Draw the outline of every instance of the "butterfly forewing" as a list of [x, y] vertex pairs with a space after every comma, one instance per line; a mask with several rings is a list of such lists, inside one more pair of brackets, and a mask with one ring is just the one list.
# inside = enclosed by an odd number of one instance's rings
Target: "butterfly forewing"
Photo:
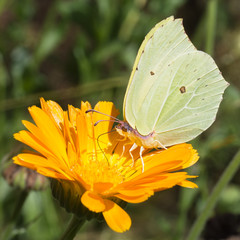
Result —
[[[183, 28], [181, 19], [168, 18], [164, 22], [164, 24], [160, 23], [153, 28], [146, 37], [139, 50], [134, 66], [130, 79], [124, 102], [124, 116], [126, 121], [134, 128], [136, 128], [136, 122], [139, 117], [139, 112], [143, 104], [149, 104], [151, 108], [155, 108], [152, 104], [151, 99], [147, 99], [151, 90], [159, 80], [159, 77], [169, 63], [179, 56], [188, 52], [197, 51], [186, 35]], [[158, 93], [162, 98], [167, 88], [168, 82], [166, 81], [162, 83], [163, 93]], [[139, 131], [149, 132], [152, 126], [149, 123], [145, 128]], [[161, 108], [161, 106], [156, 106], [156, 110]], [[146, 110], [149, 108], [146, 105]]]
[[146, 37], [138, 53], [125, 97], [124, 106], [125, 119], [131, 127], [137, 129], [140, 134], [145, 135], [155, 131], [157, 135], [156, 137], [164, 146], [168, 146], [188, 141], [194, 138], [211, 125], [215, 119], [218, 108], [221, 101], [223, 93], [228, 84], [223, 78], [213, 59], [205, 53], [196, 50], [184, 31], [181, 19], [168, 18], [163, 24], [159, 23]]

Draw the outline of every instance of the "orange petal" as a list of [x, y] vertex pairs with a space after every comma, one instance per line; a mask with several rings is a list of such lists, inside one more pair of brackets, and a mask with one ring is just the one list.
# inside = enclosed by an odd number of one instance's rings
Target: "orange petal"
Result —
[[[97, 136], [101, 135], [100, 134], [109, 132], [112, 128], [113, 122], [108, 120], [113, 120], [110, 116], [114, 116], [112, 117], [118, 116], [119, 112], [114, 106], [112, 102], [98, 102], [94, 108], [95, 110], [105, 114], [107, 114], [105, 115], [99, 113], [94, 113], [93, 116], [93, 123], [94, 123], [100, 120], [105, 120], [101, 122], [94, 128], [96, 135]], [[100, 137], [102, 138], [98, 139], [102, 142], [107, 143], [109, 142], [109, 134], [105, 134]], [[110, 115], [108, 116], [106, 116], [106, 115]]]
[[76, 127], [76, 118], [78, 113], [81, 113], [81, 110], [72, 106], [73, 105], [68, 105], [68, 112], [70, 121], [74, 127], [75, 125]]
[[131, 219], [127, 213], [120, 207], [115, 203], [109, 200], [105, 199], [104, 201], [107, 207], [107, 210], [103, 212], [103, 215], [109, 227], [113, 230], [117, 232], [121, 233], [125, 231], [130, 229], [131, 225]]
[[105, 204], [103, 200], [100, 196], [93, 193], [89, 191], [87, 191], [82, 195], [81, 200], [82, 204], [90, 210], [94, 212], [101, 212], [105, 210], [106, 208]]
[[25, 162], [42, 167], [43, 165], [43, 167], [47, 166], [51, 166], [52, 163], [45, 158], [41, 156], [37, 155], [30, 154], [26, 153], [22, 153], [17, 156], [17, 157], [23, 161], [27, 161]]
[[69, 121], [67, 112], [64, 112], [63, 116], [64, 116], [63, 132], [65, 140], [69, 143], [67, 144], [71, 143], [72, 147], [76, 153], [75, 146], [74, 142], [75, 143], [76, 142], [75, 138], [76, 134], [75, 133], [74, 135], [75, 131], [70, 131], [73, 130], [70, 126], [70, 122]]
[[154, 194], [153, 188], [149, 187], [146, 187], [137, 185], [132, 187], [119, 190], [118, 189], [118, 194], [114, 195], [117, 197], [125, 201], [133, 203], [139, 203], [145, 201], [151, 196]]
[[[64, 159], [66, 165], [68, 165], [68, 161], [67, 158], [65, 141], [60, 130], [56, 126], [50, 117], [41, 109], [35, 106], [29, 107], [29, 111], [31, 115], [37, 126], [28, 123], [28, 128], [31, 127], [31, 131], [34, 131], [37, 129], [39, 130], [35, 133], [41, 135], [36, 137], [41, 137], [41, 142], [44, 142], [45, 146], [47, 146], [49, 150], [50, 148], [52, 153], [60, 159]], [[33, 126], [35, 126], [36, 127], [34, 129]], [[32, 133], [35, 134], [34, 132]]]
[[[76, 138], [77, 143], [76, 144], [76, 148], [78, 152], [79, 153], [83, 155], [88, 154], [87, 153], [87, 140], [88, 138], [87, 127], [84, 115], [80, 114], [79, 113], [76, 117], [77, 135], [77, 140]], [[81, 156], [83, 157], [85, 156]]]
[[177, 185], [184, 187], [191, 188], [198, 188], [198, 186], [194, 183], [190, 181], [186, 180], [183, 181]]
[[116, 197], [125, 201], [129, 203], [140, 203], [145, 201], [155, 193], [153, 192], [152, 191], [150, 195], [150, 191], [149, 194], [145, 193], [144, 195], [134, 196], [129, 196], [121, 194], [114, 195], [116, 196]]
[[147, 194], [149, 196], [151, 196], [153, 193], [152, 189], [148, 188], [146, 188], [137, 186], [129, 189], [127, 189], [119, 190], [119, 193], [125, 195], [134, 197], [135, 196], [141, 196]]
[[72, 179], [67, 175], [53, 171], [54, 170], [50, 170], [47, 168], [38, 168], [36, 171], [40, 174], [45, 176], [47, 177], [54, 178], [59, 180], [59, 179], [71, 181], [71, 180], [75, 180], [73, 179]]
[[53, 156], [53, 155], [50, 150], [46, 149], [46, 147], [31, 133], [25, 130], [23, 130], [18, 133], [15, 133], [14, 136], [15, 139], [29, 146], [33, 149], [34, 149], [40, 153], [45, 156]]
[[31, 168], [29, 169], [36, 170], [37, 169], [36, 166], [30, 163], [23, 161], [22, 162], [22, 158], [21, 160], [18, 156], [16, 156], [12, 158], [14, 163], [20, 165], [24, 167]]
[[113, 185], [113, 183], [107, 182], [108, 183], [100, 182], [96, 182], [98, 183], [94, 183], [93, 186], [94, 191], [99, 192], [97, 193], [102, 193], [106, 191], [112, 187]]
[[44, 111], [45, 112], [49, 115], [49, 117], [53, 119], [56, 124], [57, 127], [61, 128], [61, 124], [63, 121], [63, 111], [61, 107], [55, 102], [50, 100], [46, 102], [44, 99], [45, 98], [40, 98], [41, 107]]
[[[179, 164], [179, 161], [175, 161], [174, 160], [167, 162], [159, 163], [155, 166], [147, 169], [142, 173], [142, 171], [140, 168], [137, 174], [137, 172], [135, 173], [136, 177], [135, 178], [133, 174], [131, 177], [132, 179], [128, 182], [123, 183], [123, 184], [128, 185], [135, 185], [136, 183], [136, 181], [145, 181], [145, 182], [150, 180], [152, 183], [153, 178], [158, 175], [166, 172], [170, 172], [172, 168], [178, 164]], [[161, 158], [159, 158], [159, 162], [161, 162]], [[147, 166], [147, 164], [144, 165]]]
[[40, 168], [37, 166], [30, 163], [24, 161], [17, 156], [13, 158], [14, 163], [33, 170], [36, 171], [41, 174], [47, 177], [49, 177], [59, 179], [72, 180], [68, 177], [66, 177], [60, 173], [55, 172], [55, 170], [50, 170], [49, 167], [45, 168], [41, 167]]
[[189, 159], [185, 162], [184, 163], [183, 165], [178, 167], [178, 168], [176, 167], [173, 169], [174, 171], [187, 168], [195, 164], [199, 159], [198, 153], [197, 150], [193, 149], [191, 149], [191, 155]]
[[[167, 171], [166, 170], [170, 171], [175, 171], [179, 169], [183, 169], [191, 166], [192, 165], [199, 159], [197, 151], [193, 149], [191, 144], [187, 144], [183, 143], [185, 144], [181, 144], [170, 147], [166, 150], [162, 150], [146, 154], [145, 161], [145, 170], [152, 168], [159, 167], [160, 162], [163, 167], [163, 171]], [[172, 166], [164, 165], [170, 163], [174, 161], [176, 164], [171, 167]]]
[[148, 186], [145, 187], [150, 187], [156, 191], [161, 191], [162, 189], [166, 189], [171, 188], [177, 185], [183, 181], [188, 177], [187, 173], [183, 172], [177, 172], [175, 173], [170, 173], [166, 174], [167, 179], [166, 177], [163, 181], [161, 178], [158, 181], [157, 177], [154, 182], [151, 184], [150, 182]]
[[[42, 175], [49, 176], [53, 174], [50, 174], [50, 172], [53, 172], [54, 174], [53, 175], [56, 175], [55, 173], [58, 173], [63, 176], [60, 178], [63, 179], [74, 180], [70, 174], [68, 174], [67, 169], [62, 170], [61, 167], [62, 167], [54, 158], [48, 159], [45, 158], [36, 154], [22, 153], [13, 158], [14, 162], [22, 166], [29, 167], [34, 170], [36, 170], [39, 172], [40, 172], [40, 170]], [[44, 171], [42, 170], [40, 169], [45, 169]], [[42, 173], [44, 172], [45, 174]]]

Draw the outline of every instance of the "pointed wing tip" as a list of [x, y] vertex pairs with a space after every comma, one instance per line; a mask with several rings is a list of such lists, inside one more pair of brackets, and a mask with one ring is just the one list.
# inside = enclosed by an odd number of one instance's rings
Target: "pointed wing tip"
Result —
[[173, 16], [171, 16], [169, 17], [165, 19], [164, 19], [155, 25], [154, 29], [157, 28], [161, 27], [162, 26], [163, 26], [169, 22], [173, 22], [176, 21], [180, 22], [181, 25], [183, 25], [183, 18], [176, 18]]

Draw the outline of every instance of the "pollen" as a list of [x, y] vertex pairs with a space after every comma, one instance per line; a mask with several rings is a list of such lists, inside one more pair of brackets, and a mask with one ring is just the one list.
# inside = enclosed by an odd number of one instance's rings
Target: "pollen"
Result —
[[91, 185], [91, 190], [93, 189], [93, 185], [96, 183], [102, 183], [106, 182], [111, 183], [115, 186], [123, 182], [124, 178], [122, 175], [120, 170], [116, 165], [110, 166], [106, 159], [102, 159], [102, 161], [101, 161], [94, 159], [94, 155], [89, 155], [89, 157], [87, 161], [85, 160], [80, 163], [82, 164], [75, 164], [72, 168], [82, 179], [90, 185]]

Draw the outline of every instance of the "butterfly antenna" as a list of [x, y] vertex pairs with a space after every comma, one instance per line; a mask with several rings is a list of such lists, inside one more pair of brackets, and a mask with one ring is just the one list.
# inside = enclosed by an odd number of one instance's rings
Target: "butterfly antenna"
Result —
[[121, 120], [119, 120], [119, 119], [112, 116], [98, 111], [93, 109], [90, 109], [85, 112], [86, 113], [93, 112], [101, 114], [109, 117], [113, 119], [117, 122], [121, 122]]
[[95, 125], [93, 126], [97, 126], [98, 124], [98, 123], [107, 121], [112, 122], [116, 122], [116, 120], [111, 119], [109, 120], [99, 120], [93, 124]]
[[111, 129], [113, 130], [100, 134], [97, 138], [97, 143], [99, 148], [103, 154], [107, 161], [109, 163], [108, 159], [106, 155], [100, 146], [99, 142], [99, 138], [104, 135], [109, 133], [117, 131], [115, 129]]

